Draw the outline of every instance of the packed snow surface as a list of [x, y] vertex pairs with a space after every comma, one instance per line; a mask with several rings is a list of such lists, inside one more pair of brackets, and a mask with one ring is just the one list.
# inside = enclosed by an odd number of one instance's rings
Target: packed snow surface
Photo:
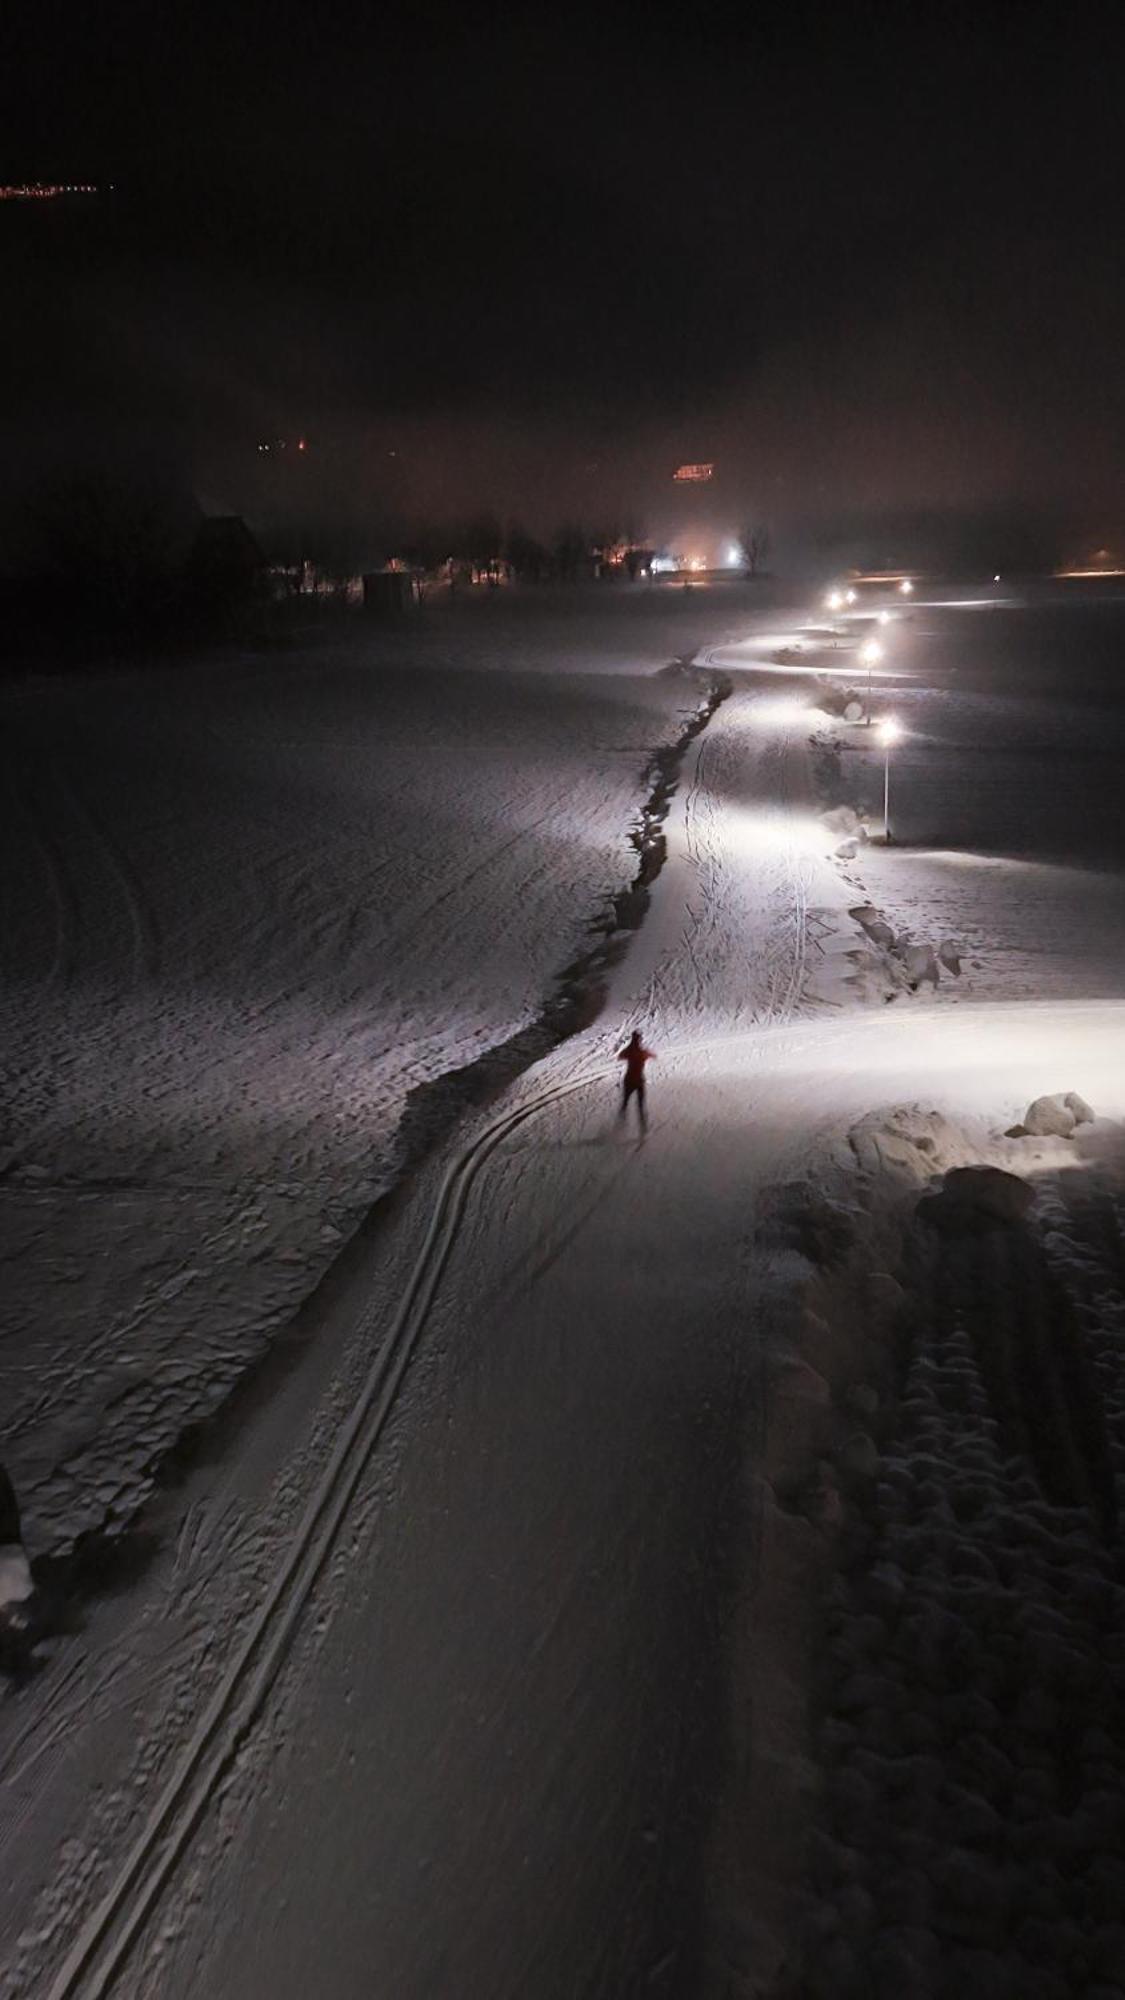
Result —
[[[8, 1703], [0, 1752], [9, 1907], [0, 1944], [4, 1995], [81, 1992], [79, 1964], [129, 1934], [118, 1990], [166, 1997], [365, 1993], [614, 1994], [666, 1981], [693, 1918], [684, 1904], [722, 1730], [713, 1616], [734, 1497], [759, 1433], [766, 1344], [756, 1230], [764, 1191], [800, 1179], [874, 1106], [918, 1103], [990, 1157], [1055, 1189], [1082, 1171], [1076, 1139], [1003, 1137], [1038, 1096], [1078, 1092], [1106, 1122], [1125, 1116], [1119, 819], [1094, 799], [1113, 714], [1116, 606], [931, 605], [918, 598], [878, 691], [909, 729], [892, 771], [895, 848], [845, 839], [824, 810], [846, 805], [878, 831], [884, 768], [868, 734], [834, 715], [831, 684], [854, 682], [861, 620], [826, 631], [804, 616], [716, 617], [707, 637], [735, 689], [688, 754], [649, 915], [614, 974], [605, 1015], [462, 1128], [454, 1154], [421, 1175], [396, 1223], [324, 1304], [316, 1337], [214, 1466], [200, 1463], [154, 1513], [155, 1553], [131, 1597], [92, 1605], [81, 1638], [57, 1641], [41, 1680]], [[599, 902], [618, 888], [648, 750], [675, 737], [691, 700], [654, 643], [647, 673], [496, 672], [403, 661], [375, 709], [356, 659], [109, 690], [36, 689], [24, 696], [25, 775], [60, 737], [82, 804], [162, 914], [89, 934], [62, 897], [13, 897], [43, 975], [25, 1005], [15, 1151], [1, 1198], [81, 1218], [82, 1185], [112, 1133], [155, 1184], [191, 1157], [199, 1189], [167, 1188], [193, 1272], [216, 1151], [222, 1184], [316, 1222], [377, 1187], [407, 1078], [394, 1064], [411, 1035], [449, 1066], [527, 1020]], [[143, 1309], [98, 1352], [88, 1325], [33, 1319], [13, 1352], [28, 1373], [15, 1457], [82, 1402], [101, 1437], [106, 1375], [124, 1349], [145, 1382], [187, 1339], [158, 1341]], [[455, 1225], [391, 1415], [358, 1453], [339, 1529], [326, 1537], [318, 1496], [431, 1242], [449, 1188]], [[293, 1549], [313, 1556], [301, 1611], [252, 1712], [222, 1707], [260, 1685], [239, 1652], [277, 1629], [270, 1594]], [[634, 1024], [654, 1049], [647, 1138], [617, 1120], [615, 1050]], [[166, 1052], [171, 1105], [130, 1094], [130, 1052], [174, 1044], [196, 1022], [191, 1076]], [[178, 808], [166, 701], [186, 720], [220, 714]], [[74, 1063], [52, 1113], [30, 1025], [36, 1006], [46, 1046]], [[241, 1310], [257, 1237], [239, 1224], [227, 1268]], [[938, 984], [908, 978], [902, 942], [933, 944]], [[106, 716], [121, 764], [114, 786], [91, 775]], [[231, 875], [231, 827], [275, 865]], [[191, 979], [141, 969], [143, 935]], [[890, 943], [875, 943], [853, 910], [883, 911]], [[182, 1843], [168, 1881], [157, 1877], [172, 1827]], [[115, 1247], [106, 1261], [107, 1296], [130, 1260]], [[71, 1241], [79, 1284], [96, 1234]], [[260, 1241], [290, 1242], [269, 1207]], [[77, 979], [83, 949], [103, 971]]]
[[626, 599], [607, 618], [487, 602], [435, 615], [415, 631], [254, 661], [17, 685], [2, 692], [6, 770], [0, 886], [6, 973], [0, 1010], [4, 1079], [0, 1198], [6, 1264], [0, 1368], [5, 1460], [20, 1497], [29, 1544], [53, 1554], [132, 1516], [166, 1450], [221, 1402], [299, 1304], [396, 1169], [396, 1136], [409, 1093], [525, 1029], [637, 865], [628, 837], [640, 814], [652, 751], [677, 739], [702, 697], [702, 682], [658, 671], [733, 619], [730, 600]]

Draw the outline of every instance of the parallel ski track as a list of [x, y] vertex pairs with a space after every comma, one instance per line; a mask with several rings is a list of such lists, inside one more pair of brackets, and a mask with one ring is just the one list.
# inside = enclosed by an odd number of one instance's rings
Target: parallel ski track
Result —
[[[615, 1065], [605, 1065], [540, 1091], [484, 1128], [452, 1161], [442, 1179], [424, 1239], [386, 1339], [309, 1500], [286, 1555], [235, 1654], [109, 1889], [84, 1923], [43, 2000], [98, 2000], [109, 1994], [219, 1783], [258, 1719], [286, 1657], [307, 1600], [325, 1564], [356, 1489], [390, 1415], [455, 1242], [471, 1188], [490, 1157], [507, 1138], [543, 1109], [617, 1076]], [[761, 1039], [761, 1028], [688, 1043], [682, 1053], [697, 1055]]]
[[[306, 1602], [324, 1566], [361, 1477], [388, 1420], [458, 1234], [470, 1190], [491, 1155], [517, 1129], [542, 1110], [617, 1074], [609, 1065], [542, 1090], [489, 1124], [454, 1158], [442, 1179], [425, 1237], [388, 1334], [304, 1512], [287, 1553], [248, 1630], [109, 1889], [87, 1919], [45, 1995], [45, 2000], [99, 2000], [110, 1992], [217, 1787], [258, 1718], [285, 1659]], [[758, 1038], [753, 1030], [688, 1045], [694, 1054]], [[800, 986], [799, 963], [781, 1008], [771, 1010], [775, 1026], [788, 1018]], [[798, 909], [798, 945], [803, 935], [803, 909]], [[696, 790], [704, 783], [698, 767], [693, 775]]]
[[323, 1567], [360, 1478], [388, 1418], [450, 1254], [473, 1182], [498, 1146], [537, 1112], [605, 1078], [608, 1069], [551, 1086], [494, 1121], [459, 1154], [444, 1175], [423, 1243], [386, 1340], [309, 1501], [286, 1556], [235, 1655], [109, 1890], [86, 1922], [47, 1992], [47, 2000], [65, 2000], [80, 1993], [90, 2000], [110, 1992], [114, 1982], [217, 1785], [258, 1716], [284, 1660], [305, 1603]]

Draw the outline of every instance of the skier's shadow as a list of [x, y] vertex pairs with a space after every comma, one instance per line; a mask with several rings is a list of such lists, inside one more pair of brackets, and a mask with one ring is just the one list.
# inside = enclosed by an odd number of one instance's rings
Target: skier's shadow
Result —
[[[509, 1269], [494, 1296], [497, 1305], [538, 1282], [577, 1240], [587, 1223], [626, 1174], [636, 1153], [645, 1142], [647, 1134], [643, 1132], [628, 1143], [626, 1156], [616, 1170], [600, 1182], [579, 1211], [570, 1211], [566, 1227], [554, 1234], [545, 1230]], [[603, 1148], [618, 1135], [616, 1126], [608, 1132], [561, 1144], [568, 1150], [591, 1147]]]
[[572, 1140], [564, 1139], [548, 1140], [541, 1143], [541, 1150], [571, 1151], [630, 1145], [636, 1150], [643, 1146], [650, 1137], [663, 1128], [664, 1120], [659, 1124], [650, 1124], [638, 1130], [632, 1127], [627, 1129], [616, 1116], [612, 1122], [594, 1133]]

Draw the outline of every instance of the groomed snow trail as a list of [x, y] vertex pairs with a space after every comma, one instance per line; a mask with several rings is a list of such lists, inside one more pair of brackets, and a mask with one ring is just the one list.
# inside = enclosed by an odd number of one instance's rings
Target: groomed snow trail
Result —
[[3, 689], [6, 784], [0, 796], [4, 1089], [0, 1174], [5, 1280], [0, 1356], [5, 1455], [36, 1555], [60, 1558], [124, 1532], [180, 1437], [216, 1415], [331, 1265], [359, 1220], [397, 1178], [397, 1133], [411, 1093], [507, 1042], [536, 1020], [558, 972], [589, 945], [589, 925], [634, 872], [628, 832], [643, 803], [645, 767], [656, 746], [675, 741], [699, 699], [698, 683], [654, 671], [732, 614], [662, 599], [616, 621], [620, 649], [606, 669], [608, 618], [582, 669], [574, 633], [537, 608], [475, 607], [401, 635], [301, 658], [20, 685]]
[[[189, 1480], [127, 1639], [152, 1668], [148, 1688], [125, 1684], [140, 1720], [96, 1706], [123, 1648], [113, 1607], [98, 1607], [58, 1706], [74, 1725], [63, 1743], [40, 1722], [7, 1753], [37, 1797], [24, 1818], [19, 1897], [29, 1917], [6, 1959], [6, 1995], [238, 1996], [397, 1995], [617, 1995], [688, 1962], [697, 1885], [691, 1875], [715, 1757], [722, 1660], [713, 1622], [745, 1451], [760, 1425], [761, 1341], [753, 1241], [758, 1191], [807, 1168], [819, 1144], [874, 1102], [918, 1098], [995, 1121], [1063, 1081], [1118, 1116], [1125, 1107], [1120, 999], [1046, 1008], [978, 1004], [846, 1014], [838, 1009], [854, 936], [842, 925], [854, 894], [811, 807], [806, 724], [772, 707], [769, 693], [746, 685], [698, 742], [669, 827], [669, 860], [646, 923], [616, 978], [606, 1024], [561, 1050], [472, 1128], [446, 1177], [424, 1176], [394, 1235], [331, 1306], [316, 1345], [244, 1438], [240, 1463]], [[634, 1020], [658, 1048], [647, 1143], [616, 1123], [612, 1053]], [[47, 1879], [66, 1840], [66, 1879]]]
[[[438, 1192], [425, 1241], [372, 1369], [312, 1496], [277, 1574], [116, 1878], [73, 1946], [50, 1990], [50, 2000], [108, 1992], [153, 1904], [181, 1858], [184, 1847], [268, 1697], [300, 1617], [394, 1402], [457, 1235], [471, 1187], [493, 1152], [525, 1123], [615, 1075], [605, 1069], [536, 1091], [484, 1127], [449, 1167]], [[698, 1014], [703, 996], [701, 969], [712, 949], [725, 908], [715, 895], [720, 876], [721, 802], [704, 762], [707, 738], [701, 737], [692, 754], [683, 816], [671, 829], [671, 867], [687, 862], [699, 878], [700, 908], [689, 916], [695, 932], [685, 932], [689, 1013]], [[763, 883], [769, 910], [791, 903], [792, 915], [773, 937], [768, 917], [758, 917], [756, 931], [764, 945], [764, 983], [753, 1004], [754, 1017], [776, 1022], [790, 1018], [804, 972], [805, 893], [802, 867], [785, 832], [785, 789], [782, 781], [776, 798], [761, 797], [761, 810], [778, 817], [776, 877]], [[732, 740], [710, 758], [718, 774], [738, 769], [745, 785], [745, 733], [735, 727]], [[775, 752], [768, 764], [771, 779], [783, 779], [783, 761]], [[680, 970], [674, 958], [664, 973]]]
[[236, 1654], [183, 1750], [177, 1769], [157, 1801], [117, 1879], [79, 1937], [50, 1988], [50, 2000], [62, 2000], [80, 1990], [92, 1996], [108, 1992], [139, 1929], [180, 1857], [194, 1826], [267, 1699], [309, 1595], [343, 1521], [358, 1482], [390, 1412], [453, 1245], [471, 1187], [495, 1148], [538, 1112], [589, 1085], [582, 1081], [555, 1085], [493, 1121], [452, 1163], [440, 1187], [425, 1241], [384, 1344], [310, 1500], [282, 1563]]
[[[612, 1094], [616, 1077], [590, 1085], [604, 1066], [593, 1042], [592, 1046], [568, 1048], [547, 1071], [558, 1080], [531, 1083], [517, 1094], [514, 1108], [476, 1133], [461, 1161], [451, 1168], [443, 1194], [439, 1194], [426, 1243], [414, 1268], [390, 1334], [379, 1331], [377, 1358], [325, 1474], [305, 1497], [296, 1530], [285, 1549], [279, 1550], [279, 1565], [258, 1584], [258, 1610], [248, 1626], [243, 1625], [229, 1662], [208, 1692], [208, 1701], [192, 1725], [186, 1748], [170, 1730], [155, 1759], [163, 1773], [152, 1804], [148, 1805], [139, 1839], [134, 1828], [124, 1865], [107, 1881], [90, 1880], [99, 1890], [86, 1926], [48, 1992], [107, 1991], [120, 1955], [127, 1952], [150, 1904], [176, 1866], [198, 1816], [231, 1781], [230, 1765], [257, 1764], [248, 1738], [251, 1722], [284, 1655], [301, 1602], [313, 1587], [331, 1541], [328, 1518], [338, 1523], [357, 1478], [361, 1481], [373, 1436], [384, 1421], [391, 1396], [405, 1368], [412, 1331], [416, 1331], [453, 1242], [442, 1217], [451, 1225], [460, 1213], [473, 1178], [495, 1148], [530, 1120], [541, 1125], [548, 1109], [562, 1111], [568, 1102], [587, 1103], [591, 1087]], [[528, 1265], [527, 1246], [541, 1239], [541, 1255], [533, 1255], [526, 1279], [515, 1278], [516, 1297], [529, 1285], [529, 1298], [536, 1303], [533, 1319], [559, 1310], [558, 1304], [541, 1309], [537, 1299], [561, 1264], [572, 1284], [576, 1273], [569, 1264], [570, 1242], [580, 1242], [595, 1219], [603, 1196], [618, 1208], [623, 1231], [637, 1230], [636, 1201], [648, 1206], [640, 1178], [642, 1164], [631, 1141], [621, 1149], [613, 1138], [604, 1149], [596, 1127], [593, 1154], [585, 1144], [573, 1159], [565, 1151], [568, 1124], [573, 1134], [573, 1118], [563, 1125], [564, 1150], [556, 1172], [551, 1173], [561, 1211], [571, 1216], [566, 1255], [554, 1242], [543, 1239], [541, 1161], [533, 1155], [538, 1170], [532, 1178], [518, 1181], [523, 1204], [530, 1202], [525, 1221], [508, 1225], [512, 1242], [520, 1246], [516, 1273]], [[659, 1803], [673, 1782], [667, 1763], [666, 1669], [663, 1665], [652, 1674], [654, 1711], [648, 1715], [648, 1740], [659, 1746], [648, 1778], [658, 1777], [656, 1805], [647, 1797], [645, 1825], [633, 1829], [623, 1851], [633, 1855], [639, 1841], [641, 1857], [651, 1864], [647, 1831], [663, 1809]], [[457, 1245], [457, 1254], [475, 1274], [468, 1290], [479, 1293], [481, 1273], [494, 1269], [501, 1294], [511, 1291], [512, 1280], [503, 1278], [505, 1263], [511, 1263], [503, 1242], [490, 1241], [489, 1217], [498, 1208], [503, 1215], [506, 1202], [494, 1188], [483, 1210], [474, 1207], [468, 1241]], [[721, 1355], [728, 1387], [708, 1402], [715, 1435], [712, 1448], [721, 1458], [730, 1424], [727, 1402], [730, 1383], [738, 1379], [742, 1361], [730, 1333], [733, 1322], [729, 1307], [718, 1318], [717, 1361]], [[673, 830], [671, 872], [688, 856], [688, 843], [681, 835], [686, 822], [702, 829], [709, 813], [706, 774], [695, 767], [685, 821], [678, 816]], [[645, 1525], [648, 1503], [641, 1498], [653, 1473], [646, 1467], [628, 1511], [641, 1540], [646, 1567], [664, 1560], [662, 1551], [650, 1541]], [[583, 1389], [579, 1391], [579, 1407], [571, 1413], [570, 1422], [578, 1424], [555, 1467], [564, 1488], [568, 1477], [568, 1461], [581, 1452], [591, 1427]], [[644, 1339], [644, 1326], [653, 1316], [659, 1318], [665, 1289], [649, 1293], [647, 1267], [644, 1309], [624, 1313], [629, 1340]], [[233, 1549], [235, 1577], [216, 1579], [216, 1596], [209, 1609], [219, 1629], [231, 1630], [223, 1611], [223, 1599], [240, 1595], [237, 1579], [239, 1550]], [[578, 1686], [586, 1676], [594, 1634], [584, 1623], [575, 1635], [572, 1665]], [[464, 1267], [446, 1287], [444, 1312], [456, 1321], [461, 1315], [467, 1273]], [[677, 1326], [666, 1329], [667, 1367], [680, 1376], [686, 1359]], [[682, 1378], [672, 1410], [663, 1417], [677, 1431], [694, 1394]], [[708, 1253], [696, 1287], [701, 1300], [714, 1291], [716, 1259]], [[684, 918], [674, 890], [669, 899], [657, 894], [654, 918], [670, 903], [673, 933], [682, 930]], [[626, 1410], [617, 1407], [628, 1378], [617, 1374], [614, 1381], [614, 1407], [618, 1411], [610, 1430], [617, 1435]], [[675, 1648], [678, 1681], [683, 1689], [698, 1663], [684, 1658], [678, 1644]], [[430, 1339], [436, 1354], [457, 1359], [457, 1347], [432, 1328]], [[604, 1492], [590, 1511], [589, 1532], [604, 1534]], [[697, 1546], [689, 1571], [695, 1590], [703, 1589], [702, 1549]], [[568, 1325], [579, 1322], [583, 1312], [568, 1289], [563, 1321]], [[613, 1267], [603, 1250], [587, 1273], [596, 1291], [599, 1273]], [[472, 1325], [475, 1314], [466, 1314], [475, 1340], [489, 1342], [489, 1320]], [[587, 1922], [579, 1926], [585, 1936], [604, 1941], [605, 1925]], [[661, 1237], [666, 1236], [659, 1199], [649, 1225]], [[441, 1629], [442, 1612], [436, 1605], [428, 1644], [432, 1646]], [[468, 1495], [467, 1526], [482, 1503], [481, 1493]], [[610, 1298], [610, 1324], [616, 1324], [623, 1307], [620, 1298]], [[768, 1007], [774, 987], [772, 973], [757, 1004]], [[520, 1390], [536, 1398], [534, 1368]], [[628, 1933], [629, 1949], [638, 1949], [638, 1923]], [[402, 1991], [411, 1990], [415, 1977], [404, 1967]], [[417, 1614], [405, 1613], [402, 1623], [407, 1632], [416, 1624]], [[674, 1049], [661, 1042], [669, 1068], [675, 1062]], [[585, 1775], [595, 1790], [598, 1783], [596, 1763]], [[575, 1585], [590, 1557], [584, 1555], [576, 1564]], [[606, 1349], [612, 1355], [621, 1345], [610, 1334]], [[667, 965], [656, 974], [660, 985], [670, 976]], [[741, 1277], [736, 1265], [733, 1274], [734, 1292], [740, 1289]], [[497, 1162], [506, 1183], [510, 1178], [510, 1166]], [[695, 1541], [698, 1521], [688, 1528], [687, 1541]], [[376, 1508], [368, 1533], [375, 1532], [380, 1511]], [[604, 1454], [607, 1440], [603, 1440], [593, 1464]], [[666, 1651], [671, 1636], [665, 1631], [661, 1644]], [[626, 1357], [617, 1351], [616, 1364], [620, 1369]], [[583, 1882], [583, 1896], [591, 1893], [590, 1881]], [[700, 850], [696, 843], [696, 858], [688, 864], [694, 871]], [[720, 1284], [725, 1290], [732, 1278], [724, 1275]], [[383, 1492], [380, 1476], [375, 1476], [376, 1491]], [[543, 1648], [542, 1634], [536, 1639], [536, 1652]], [[766, 900], [778, 894], [774, 883]], [[405, 1661], [396, 1658], [396, 1670], [401, 1670]], [[678, 951], [673, 952], [671, 965], [678, 963]], [[621, 1286], [609, 1281], [611, 1294]], [[182, 1732], [182, 1704], [177, 1711]], [[312, 1683], [298, 1681], [307, 1692]], [[648, 1916], [640, 1928], [648, 1932]], [[789, 865], [782, 850], [782, 867]], [[713, 1114], [706, 1109], [705, 1125]], [[354, 1379], [348, 1397], [355, 1394]]]

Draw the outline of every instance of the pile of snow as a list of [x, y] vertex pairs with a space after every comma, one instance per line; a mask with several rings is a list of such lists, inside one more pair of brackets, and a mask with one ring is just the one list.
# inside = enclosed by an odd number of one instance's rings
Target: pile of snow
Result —
[[832, 1603], [821, 1745], [826, 1767], [825, 1810], [814, 1844], [815, 1899], [804, 1990], [825, 2000], [957, 1990], [968, 1996], [1025, 1993], [1063, 2000], [1076, 1991], [1114, 1991], [1125, 1952], [1120, 1916], [1119, 1793], [1125, 1761], [1125, 1660], [1118, 1635], [1125, 1629], [1125, 1593], [1113, 1558], [1082, 1509], [1048, 1506], [1023, 1461], [1005, 1456], [968, 1336], [954, 1331], [919, 1344], [909, 1371], [894, 1436], [884, 1442], [874, 1478], [852, 1490], [867, 1530], [856, 1560], [841, 1571]]
[[[834, 1398], [862, 1421], [832, 1453], [840, 1525], [820, 1689], [822, 1798], [810, 1846], [810, 1891], [799, 1990], [815, 2000], [902, 2000], [903, 1994], [1040, 1995], [1046, 2000], [1119, 1992], [1125, 1933], [1121, 1920], [1120, 1792], [1125, 1769], [1125, 1586], [1116, 1552], [1117, 1494], [1125, 1477], [1125, 1263], [1119, 1231], [1104, 1224], [1125, 1195], [1125, 1134], [1084, 1172], [1042, 1173], [1035, 1185], [965, 1155], [972, 1136], [937, 1114], [903, 1107], [869, 1116], [851, 1134], [853, 1153], [869, 1175], [868, 1222], [943, 1171], [941, 1191], [922, 1195], [917, 1214], [952, 1237], [907, 1239], [894, 1322], [908, 1355], [905, 1377], [887, 1400]], [[995, 1140], [998, 1155], [1018, 1158], [1019, 1145]], [[873, 1324], [867, 1365], [878, 1365], [879, 1344]], [[814, 1517], [830, 1529], [834, 1513], [822, 1506]], [[821, 1321], [820, 1355], [833, 1350]]]
[[873, 1176], [889, 1175], [892, 1181], [911, 1186], [924, 1185], [952, 1165], [964, 1164], [974, 1155], [959, 1128], [944, 1113], [915, 1106], [893, 1106], [866, 1114], [849, 1129], [848, 1142], [862, 1171]]
[[849, 805], [841, 805], [829, 809], [821, 815], [822, 822], [835, 840], [834, 851], [839, 858], [847, 860], [854, 858], [861, 843], [869, 838], [866, 814], [858, 813]]
[[19, 1512], [14, 1490], [5, 1468], [0, 1465], [0, 1664], [5, 1664], [19, 1657], [29, 1632], [31, 1602], [35, 1588], [26, 1551], [22, 1539]]
[[885, 957], [887, 973], [897, 984], [915, 992], [925, 983], [937, 988], [942, 968], [954, 977], [960, 976], [965, 947], [956, 939], [943, 939], [936, 947], [932, 942], [916, 940], [908, 931], [896, 933], [881, 909], [869, 903], [853, 906], [849, 913], [874, 948]]
[[861, 721], [866, 711], [864, 704], [857, 690], [853, 687], [841, 684], [827, 675], [818, 675], [816, 679], [816, 700], [818, 709], [825, 715], [852, 723]]
[[1096, 1113], [1079, 1093], [1072, 1092], [1047, 1094], [1038, 1097], [1030, 1104], [1021, 1123], [1009, 1129], [1008, 1137], [1055, 1137], [1069, 1139], [1079, 1126], [1095, 1123]]
[[780, 1185], [772, 1191], [768, 1207], [780, 1240], [815, 1266], [833, 1266], [845, 1258], [855, 1242], [857, 1231], [857, 1211], [850, 1205], [834, 1197], [821, 1185], [810, 1179]]

